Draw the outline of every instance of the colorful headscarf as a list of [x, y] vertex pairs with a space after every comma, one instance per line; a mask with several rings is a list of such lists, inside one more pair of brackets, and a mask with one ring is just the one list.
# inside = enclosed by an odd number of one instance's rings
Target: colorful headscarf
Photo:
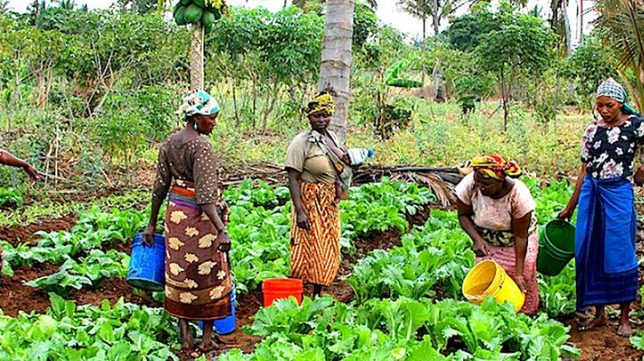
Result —
[[328, 93], [324, 93], [319, 95], [309, 102], [307, 107], [306, 114], [308, 116], [317, 112], [324, 111], [330, 115], [334, 115], [334, 100], [332, 95]]
[[199, 114], [202, 115], [210, 115], [218, 113], [220, 111], [220, 107], [216, 100], [208, 93], [202, 90], [198, 90], [183, 98], [183, 102], [176, 113], [188, 117]]
[[522, 171], [518, 164], [513, 161], [505, 161], [501, 156], [494, 154], [489, 155], [481, 155], [473, 158], [470, 165], [473, 169], [482, 173], [487, 177], [499, 180], [504, 180], [506, 176], [517, 177], [521, 175]]
[[604, 96], [611, 98], [622, 104], [622, 108], [626, 114], [638, 114], [627, 102], [628, 98], [625, 90], [622, 85], [617, 82], [611, 77], [610, 77], [599, 85], [596, 92], [596, 98]]

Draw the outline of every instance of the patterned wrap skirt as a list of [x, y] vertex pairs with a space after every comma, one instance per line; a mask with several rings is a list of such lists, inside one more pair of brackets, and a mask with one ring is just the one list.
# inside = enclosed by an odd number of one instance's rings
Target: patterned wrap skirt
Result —
[[328, 286], [332, 284], [336, 277], [340, 264], [340, 215], [339, 206], [335, 204], [335, 184], [311, 183], [302, 181], [301, 186], [301, 195], [304, 209], [309, 219], [310, 225], [310, 230], [301, 229], [297, 226], [296, 213], [293, 208], [292, 215], [290, 259], [290, 265], [291, 277], [300, 278], [304, 282]]
[[[527, 287], [525, 302], [520, 312], [531, 315], [536, 313], [540, 302], [536, 267], [539, 248], [538, 233], [538, 228], [537, 227], [529, 234], [526, 255], [524, 262], [523, 276]], [[476, 263], [485, 260], [493, 260], [505, 269], [509, 276], [514, 278], [515, 272], [516, 257], [514, 245], [510, 246], [496, 246], [488, 243], [488, 255], [484, 257], [476, 257]]]
[[233, 288], [227, 254], [218, 250], [217, 231], [213, 223], [196, 203], [194, 190], [187, 182], [177, 181], [170, 191], [169, 200], [165, 222], [166, 239], [165, 278], [166, 283], [164, 307], [169, 314], [178, 318], [194, 320], [215, 320], [225, 318], [231, 314], [230, 293]]

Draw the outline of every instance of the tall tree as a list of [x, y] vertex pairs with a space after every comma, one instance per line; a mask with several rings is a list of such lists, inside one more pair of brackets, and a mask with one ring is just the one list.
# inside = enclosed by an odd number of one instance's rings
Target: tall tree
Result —
[[[429, 18], [432, 22], [432, 27], [435, 37], [440, 33], [440, 26], [442, 21], [449, 16], [455, 13], [459, 8], [474, 1], [472, 0], [397, 0], [398, 6], [405, 11], [415, 17], [421, 19], [422, 23], [422, 35], [423, 43], [426, 39], [426, 23]], [[433, 68], [432, 75], [432, 92], [436, 100], [444, 100], [445, 88], [440, 64], [437, 60]]]
[[[326, 1], [327, 0], [292, 0], [292, 4], [301, 8], [304, 8], [307, 2], [317, 1], [325, 5]], [[374, 10], [377, 9], [377, 4], [378, 0], [364, 0], [365, 3]], [[286, 4], [286, 0], [285, 1], [284, 3]]]
[[565, 50], [568, 56], [572, 55], [573, 50], [572, 47], [572, 36], [570, 20], [568, 13], [568, 8], [569, 4], [568, 0], [551, 0], [550, 6], [551, 10], [551, 16], [549, 20], [550, 25], [559, 38], [559, 41]]
[[[639, 110], [644, 112], [644, 6], [641, 0], [596, 0], [595, 8], [600, 14], [595, 23], [599, 27], [606, 29], [604, 41], [610, 48], [619, 60], [618, 71], [622, 80], [629, 89]], [[629, 69], [636, 79], [634, 82], [630, 80], [627, 74]]]
[[346, 141], [347, 129], [346, 124], [348, 116], [348, 109], [350, 94], [350, 74], [352, 59], [353, 19], [355, 0], [327, 0], [326, 5], [326, 16], [318, 87], [320, 91], [326, 88], [331, 88], [335, 91], [336, 111], [330, 126], [331, 130], [337, 134], [342, 144]]

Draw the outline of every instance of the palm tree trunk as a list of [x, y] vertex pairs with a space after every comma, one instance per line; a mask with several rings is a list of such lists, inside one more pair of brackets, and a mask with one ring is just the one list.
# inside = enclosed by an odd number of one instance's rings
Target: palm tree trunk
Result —
[[193, 24], [192, 29], [190, 55], [190, 86], [191, 90], [195, 90], [204, 89], [204, 29], [202, 25], [198, 24]]
[[355, 0], [329, 0], [325, 2], [327, 8], [318, 89], [332, 88], [336, 93], [335, 102], [335, 114], [329, 128], [338, 135], [339, 141], [343, 145], [346, 139], [347, 129], [348, 108], [350, 96], [350, 74], [352, 58], [353, 19]]
[[[432, 94], [434, 94], [434, 101], [442, 102], [446, 100], [446, 90], [445, 85], [443, 81], [443, 76], [441, 66], [439, 62], [437, 62], [432, 73]], [[439, 35], [440, 29], [440, 18], [438, 5], [438, 1], [433, 1], [432, 4], [433, 8], [432, 21], [433, 30], [436, 37]]]

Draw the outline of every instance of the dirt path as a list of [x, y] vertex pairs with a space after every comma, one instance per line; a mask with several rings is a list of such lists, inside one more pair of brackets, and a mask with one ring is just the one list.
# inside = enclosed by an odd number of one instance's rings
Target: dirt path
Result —
[[16, 246], [20, 243], [26, 243], [34, 246], [37, 239], [33, 234], [38, 231], [51, 232], [55, 231], [68, 230], [74, 226], [77, 220], [75, 216], [69, 215], [63, 218], [46, 218], [42, 219], [37, 222], [24, 226], [4, 226], [0, 227], [0, 240], [4, 240]]
[[621, 337], [616, 335], [617, 324], [617, 320], [611, 319], [608, 325], [603, 327], [583, 332], [577, 331], [577, 326], [572, 320], [563, 323], [572, 327], [570, 331], [571, 337], [570, 342], [582, 350], [582, 354], [578, 361], [639, 361], [643, 359], [644, 355], [644, 351], [636, 350], [631, 346], [629, 338]]

